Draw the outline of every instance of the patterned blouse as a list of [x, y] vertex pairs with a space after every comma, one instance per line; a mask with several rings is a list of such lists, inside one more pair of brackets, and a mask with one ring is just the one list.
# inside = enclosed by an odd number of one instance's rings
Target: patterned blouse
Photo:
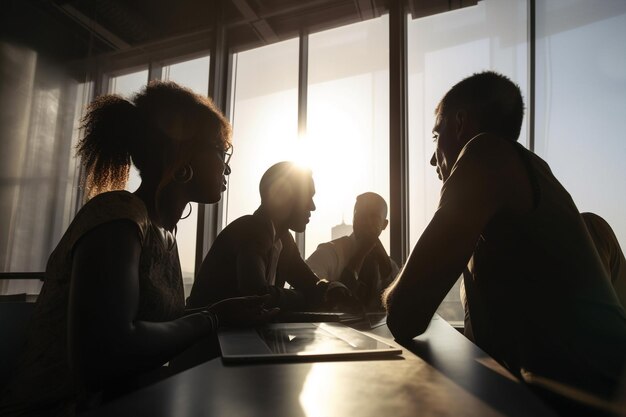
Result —
[[167, 247], [155, 226], [150, 222], [145, 204], [138, 197], [126, 191], [112, 191], [95, 196], [80, 210], [48, 260], [44, 285], [37, 301], [25, 348], [17, 365], [13, 380], [9, 385], [0, 404], [0, 415], [72, 415], [83, 392], [76, 382], [69, 366], [67, 334], [68, 310], [73, 250], [77, 242], [94, 228], [114, 221], [129, 220], [135, 224], [142, 246], [139, 265], [139, 298], [137, 320], [161, 322], [177, 319], [183, 315], [185, 306], [181, 268], [176, 245]]

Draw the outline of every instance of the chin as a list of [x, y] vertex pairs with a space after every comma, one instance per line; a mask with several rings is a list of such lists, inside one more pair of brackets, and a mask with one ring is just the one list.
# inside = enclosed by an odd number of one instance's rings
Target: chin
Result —
[[197, 203], [204, 204], [213, 204], [219, 202], [221, 199], [222, 193], [217, 193], [219, 194], [210, 195], [198, 200]]
[[210, 199], [210, 201], [206, 204], [213, 204], [219, 202], [221, 199], [222, 194], [220, 193], [215, 197]]

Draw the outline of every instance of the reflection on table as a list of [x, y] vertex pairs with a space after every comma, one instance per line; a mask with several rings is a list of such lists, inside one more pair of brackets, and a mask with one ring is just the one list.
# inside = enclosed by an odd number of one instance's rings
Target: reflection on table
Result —
[[[400, 360], [387, 359], [319, 362], [224, 365], [220, 358], [201, 364], [153, 385], [114, 401], [90, 413], [89, 416], [196, 416], [279, 417], [348, 416], [371, 417], [392, 416], [402, 417], [425, 416], [555, 416], [528, 389], [442, 319], [435, 315], [427, 332], [404, 346]], [[383, 325], [364, 332], [397, 347], [387, 327]]]

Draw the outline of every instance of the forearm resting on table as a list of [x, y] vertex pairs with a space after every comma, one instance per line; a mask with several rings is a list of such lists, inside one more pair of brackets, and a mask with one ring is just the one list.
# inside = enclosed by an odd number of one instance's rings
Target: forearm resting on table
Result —
[[86, 385], [97, 388], [115, 382], [119, 377], [130, 376], [155, 369], [167, 362], [197, 341], [215, 332], [212, 321], [207, 317], [201, 314], [193, 314], [168, 322], [156, 322], [138, 321], [128, 324], [124, 330], [115, 332], [116, 338], [94, 328], [91, 334], [84, 332], [80, 339], [74, 338], [72, 353], [73, 362], [80, 374], [81, 378]]
[[398, 339], [410, 339], [425, 332], [432, 317], [443, 299], [460, 275], [470, 256], [475, 240], [471, 244], [472, 238], [453, 240], [459, 234], [455, 232], [445, 233], [449, 230], [458, 230], [462, 228], [459, 224], [450, 223], [445, 213], [438, 212], [420, 238], [401, 273], [385, 293], [385, 301], [388, 313], [387, 324], [393, 335]]

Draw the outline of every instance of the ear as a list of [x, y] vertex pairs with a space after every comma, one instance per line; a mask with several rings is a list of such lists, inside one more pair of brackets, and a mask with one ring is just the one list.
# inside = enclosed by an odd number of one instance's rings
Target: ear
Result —
[[465, 110], [461, 109], [456, 112], [455, 119], [455, 132], [458, 140], [460, 140], [465, 134], [468, 127], [468, 115]]
[[270, 185], [266, 198], [267, 206], [273, 214], [279, 218], [286, 218], [291, 212], [296, 200], [295, 191], [291, 182], [284, 179], [279, 179]]

